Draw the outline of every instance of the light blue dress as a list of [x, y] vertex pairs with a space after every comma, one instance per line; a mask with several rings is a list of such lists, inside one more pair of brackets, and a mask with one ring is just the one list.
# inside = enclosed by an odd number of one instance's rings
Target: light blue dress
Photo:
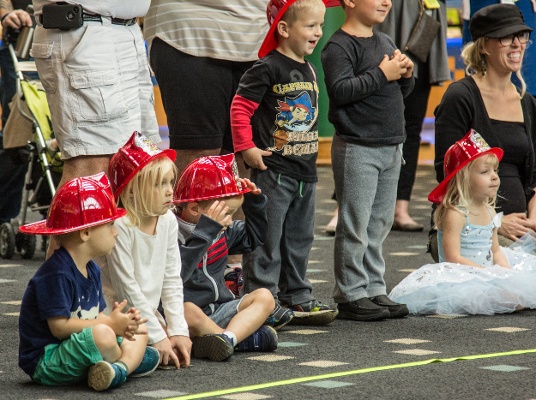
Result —
[[493, 229], [500, 225], [500, 214], [489, 224], [484, 226], [470, 224], [467, 218], [461, 234], [461, 254], [484, 268], [478, 268], [444, 261], [442, 249], [442, 231], [438, 231], [438, 246], [440, 263], [425, 265], [413, 272], [400, 282], [388, 296], [394, 301], [407, 304], [410, 314], [474, 315], [479, 314], [490, 315], [498, 313], [509, 313], [522, 308], [536, 308], [536, 256], [525, 251], [536, 247], [536, 240], [528, 235], [508, 248], [500, 247], [511, 265], [510, 269], [493, 264], [491, 248]]

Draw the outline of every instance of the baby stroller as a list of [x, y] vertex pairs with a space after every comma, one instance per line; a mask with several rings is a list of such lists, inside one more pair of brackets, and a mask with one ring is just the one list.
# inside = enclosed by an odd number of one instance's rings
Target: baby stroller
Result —
[[[32, 235], [26, 235], [18, 232], [18, 227], [27, 223], [28, 211], [38, 211], [44, 218], [61, 177], [63, 163], [56, 145], [52, 129], [50, 113], [45, 93], [38, 80], [33, 80], [28, 77], [32, 73], [36, 77], [36, 70], [34, 61], [18, 61], [28, 59], [29, 48], [33, 37], [33, 27], [25, 27], [17, 34], [7, 34], [8, 48], [13, 62], [16, 75], [16, 92], [11, 104], [11, 111], [4, 130], [4, 148], [15, 150], [20, 162], [29, 164], [26, 171], [22, 197], [21, 210], [17, 218], [0, 225], [0, 257], [10, 259], [17, 250], [23, 259], [31, 259], [34, 255], [36, 248], [36, 237]], [[46, 248], [46, 238], [43, 236], [43, 247]]]

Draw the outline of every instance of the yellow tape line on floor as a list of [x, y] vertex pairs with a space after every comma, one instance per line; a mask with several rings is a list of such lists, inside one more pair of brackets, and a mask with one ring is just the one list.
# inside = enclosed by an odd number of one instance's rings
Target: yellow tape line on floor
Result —
[[536, 349], [527, 349], [525, 350], [516, 350], [507, 352], [473, 355], [439, 359], [432, 359], [407, 363], [397, 364], [367, 368], [355, 370], [337, 372], [326, 374], [283, 380], [233, 388], [219, 390], [195, 394], [191, 394], [167, 399], [168, 400], [185, 400], [221, 396], [229, 394], [253, 391], [272, 387], [290, 385], [312, 381], [328, 379], [379, 371], [412, 367], [424, 365], [439, 362], [447, 362], [467, 360], [472, 360], [488, 358], [518, 355], [532, 353], [536, 353]]

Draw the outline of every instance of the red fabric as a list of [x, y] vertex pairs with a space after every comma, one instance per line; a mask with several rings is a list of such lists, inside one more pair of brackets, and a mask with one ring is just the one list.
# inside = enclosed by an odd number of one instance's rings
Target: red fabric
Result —
[[251, 119], [255, 111], [259, 107], [259, 103], [247, 99], [236, 94], [231, 105], [231, 113], [230, 117], [231, 121], [231, 128], [234, 147], [234, 151], [238, 152], [256, 147], [253, 141], [252, 135]]

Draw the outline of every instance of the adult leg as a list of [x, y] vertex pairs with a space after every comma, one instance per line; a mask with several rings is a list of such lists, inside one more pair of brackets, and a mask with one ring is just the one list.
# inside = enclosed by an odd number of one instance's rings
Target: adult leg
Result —
[[422, 63], [419, 67], [420, 76], [415, 81], [415, 87], [411, 94], [406, 97], [404, 101], [405, 105], [405, 123], [407, 137], [403, 147], [403, 156], [405, 163], [401, 168], [398, 183], [396, 206], [395, 211], [393, 229], [407, 231], [423, 231], [423, 225], [419, 224], [413, 220], [409, 213], [409, 203], [415, 179], [421, 138], [421, 133], [423, 121], [425, 116], [430, 92], [430, 85], [428, 81], [427, 65]]

